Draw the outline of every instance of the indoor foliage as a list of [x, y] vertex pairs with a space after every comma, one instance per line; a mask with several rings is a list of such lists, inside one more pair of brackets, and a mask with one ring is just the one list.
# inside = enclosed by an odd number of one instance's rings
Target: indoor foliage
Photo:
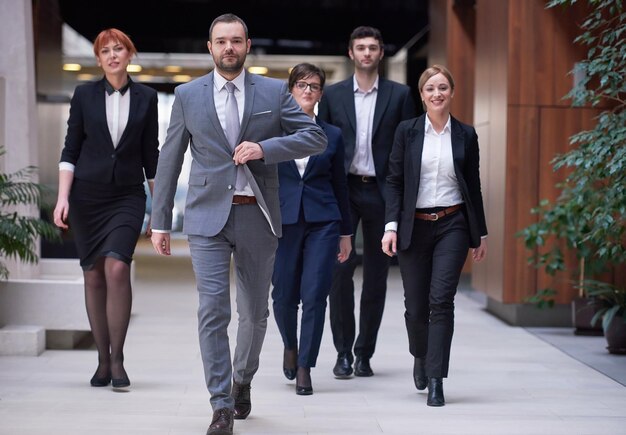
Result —
[[[568, 174], [560, 186], [560, 196], [553, 202], [544, 199], [532, 212], [538, 215], [538, 221], [519, 232], [528, 249], [536, 252], [529, 261], [553, 276], [556, 271], [565, 270], [565, 258], [562, 241], [572, 250], [587, 268], [587, 275], [591, 276], [605, 270], [607, 266], [626, 263], [625, 233], [626, 215], [626, 14], [622, 0], [587, 0], [589, 13], [580, 26], [582, 33], [573, 41], [588, 48], [586, 59], [576, 65], [576, 73], [583, 77], [564, 98], [571, 99], [573, 106], [590, 106], [602, 109], [592, 130], [582, 131], [569, 138], [572, 148], [564, 154], [557, 156], [551, 161], [554, 171], [563, 170]], [[553, 304], [554, 289], [542, 289], [530, 301], [541, 304]], [[551, 0], [546, 7], [571, 6], [577, 0]]]
[[[57, 240], [59, 236], [56, 227], [38, 217], [20, 215], [17, 211], [13, 210], [16, 206], [35, 204], [40, 207], [41, 189], [39, 185], [30, 180], [36, 171], [36, 167], [29, 166], [13, 173], [8, 174], [0, 172], [0, 258], [16, 258], [27, 263], [36, 263], [38, 259], [36, 242], [40, 236], [44, 237], [50, 240]], [[9, 272], [4, 262], [0, 261], [0, 279], [8, 279]], [[4, 150], [0, 148], [0, 155], [5, 154]]]

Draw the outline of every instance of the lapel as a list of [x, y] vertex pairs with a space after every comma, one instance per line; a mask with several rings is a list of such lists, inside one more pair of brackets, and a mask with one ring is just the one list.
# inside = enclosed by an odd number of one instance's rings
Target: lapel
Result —
[[462, 129], [460, 123], [456, 119], [451, 116], [451, 137], [452, 151], [455, 170], [457, 177], [460, 181], [462, 178], [462, 172], [463, 163], [465, 160], [465, 136]]
[[238, 142], [241, 142], [244, 133], [250, 120], [254, 103], [255, 94], [256, 86], [256, 76], [250, 73], [246, 72], [245, 75], [245, 96], [243, 116], [239, 133]]
[[[410, 152], [414, 173], [414, 185], [417, 189], [419, 186], [419, 182], [421, 174], [421, 164], [424, 141], [425, 129], [425, 114], [417, 118], [413, 126], [410, 131], [410, 143], [409, 141]], [[406, 149], [405, 154], [406, 156]]]
[[341, 89], [343, 104], [345, 112], [350, 124], [355, 132], [357, 131], [356, 122], [356, 111], [354, 99], [353, 76], [343, 82], [343, 89]]
[[376, 132], [388, 105], [391, 95], [391, 87], [390, 83], [380, 76], [379, 79], [375, 109], [372, 130], [372, 138], [375, 137]]
[[[107, 144], [113, 151], [114, 147], [108, 126], [106, 111], [106, 107], [104, 77], [100, 81], [95, 83], [94, 90], [94, 98], [92, 107], [94, 108], [95, 114], [95, 119], [100, 120], [101, 132], [102, 137], [107, 141]], [[91, 102], [84, 102], [88, 104]]]
[[202, 89], [203, 95], [202, 100], [204, 103], [206, 115], [210, 122], [214, 132], [217, 132], [223, 146], [232, 153], [232, 149], [219, 120], [215, 107], [214, 92], [215, 88], [213, 78], [213, 72], [211, 72], [202, 79]]

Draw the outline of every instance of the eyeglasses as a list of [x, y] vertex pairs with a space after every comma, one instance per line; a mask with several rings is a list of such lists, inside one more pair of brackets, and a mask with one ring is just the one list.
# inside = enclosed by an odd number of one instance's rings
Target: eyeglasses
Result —
[[316, 93], [321, 92], [322, 88], [320, 84], [312, 83], [308, 83], [304, 81], [296, 81], [295, 83], [295, 87], [301, 91], [305, 91], [308, 87], [312, 93]]

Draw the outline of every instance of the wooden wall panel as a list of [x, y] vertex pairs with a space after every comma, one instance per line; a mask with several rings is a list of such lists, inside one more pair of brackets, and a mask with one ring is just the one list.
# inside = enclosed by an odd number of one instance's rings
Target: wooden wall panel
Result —
[[473, 125], [475, 74], [475, 42], [476, 14], [474, 8], [470, 5], [452, 7], [453, 1], [449, 0], [450, 8], [447, 17], [447, 32], [448, 37], [447, 52], [447, 65], [454, 77], [456, 89], [451, 108], [452, 113], [461, 121]]
[[497, 0], [476, 0], [476, 63], [474, 121], [479, 137], [481, 157], [481, 174], [483, 195], [489, 236], [488, 240], [489, 252], [486, 260], [472, 266], [472, 286], [500, 302], [503, 296], [505, 229], [505, 190], [507, 151], [507, 129], [508, 11], [508, 2]]
[[508, 112], [507, 125], [507, 140], [506, 187], [505, 238], [504, 287], [502, 302], [507, 303], [515, 303], [535, 293], [536, 283], [536, 268], [527, 264], [527, 259], [532, 253], [525, 248], [524, 243], [516, 234], [523, 228], [533, 223], [536, 219], [530, 212], [531, 208], [538, 204], [539, 154], [539, 110], [535, 107], [511, 107]]
[[[538, 192], [539, 200], [546, 199], [553, 201], [557, 198], [560, 192], [556, 185], [566, 177], [566, 170], [553, 171], [551, 162], [556, 155], [565, 153], [570, 150], [569, 139], [572, 135], [582, 130], [593, 128], [595, 122], [593, 118], [598, 113], [595, 109], [560, 107], [546, 107], [540, 108], [539, 163], [539, 173]], [[541, 270], [537, 270], [537, 288], [553, 288], [558, 291], [557, 302], [566, 303], [576, 296], [577, 290], [572, 287], [572, 280], [577, 278], [571, 274], [577, 267], [575, 253], [570, 252], [568, 256], [568, 272], [558, 274], [554, 277], [548, 275]]]

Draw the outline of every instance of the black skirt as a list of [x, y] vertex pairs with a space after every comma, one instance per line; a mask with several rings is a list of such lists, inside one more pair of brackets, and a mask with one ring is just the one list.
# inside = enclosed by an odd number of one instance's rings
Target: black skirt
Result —
[[106, 256], [114, 257], [130, 265], [142, 226], [145, 212], [146, 196], [143, 185], [119, 186], [111, 184], [96, 183], [74, 178], [69, 199], [69, 223], [73, 234], [80, 260], [81, 267], [85, 270], [91, 269], [99, 257]]

